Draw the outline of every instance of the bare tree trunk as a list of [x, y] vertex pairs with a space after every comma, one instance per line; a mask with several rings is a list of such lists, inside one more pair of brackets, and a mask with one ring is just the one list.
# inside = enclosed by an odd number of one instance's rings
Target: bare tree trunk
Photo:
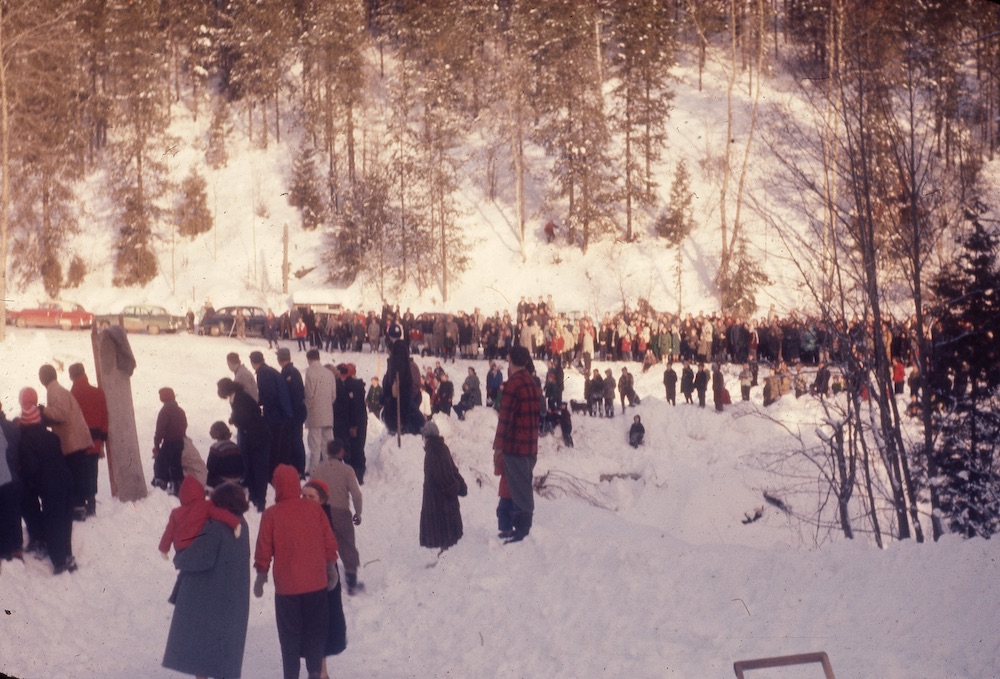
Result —
[[0, 173], [2, 177], [0, 181], [0, 342], [6, 337], [7, 264], [8, 260], [10, 200], [10, 103], [8, 95], [7, 68], [7, 38], [5, 30], [5, 13], [0, 12]]

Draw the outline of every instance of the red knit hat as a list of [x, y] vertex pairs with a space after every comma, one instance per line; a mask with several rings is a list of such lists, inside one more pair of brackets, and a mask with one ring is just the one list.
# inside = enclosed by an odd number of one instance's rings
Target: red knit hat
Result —
[[305, 484], [306, 487], [312, 487], [318, 491], [324, 504], [329, 500], [329, 487], [324, 481], [317, 479], [312, 479]]
[[159, 390], [159, 397], [161, 402], [165, 403], [169, 401], [175, 400], [175, 394], [173, 390], [168, 387], [164, 387]]
[[41, 422], [41, 415], [38, 406], [38, 396], [36, 390], [30, 387], [24, 387], [19, 394], [19, 403], [21, 407], [20, 422], [22, 426], [37, 424]]

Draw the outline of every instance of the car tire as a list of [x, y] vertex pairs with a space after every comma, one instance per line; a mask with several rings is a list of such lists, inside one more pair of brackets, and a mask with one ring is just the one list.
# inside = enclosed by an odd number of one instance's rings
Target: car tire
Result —
[[72, 322], [64, 319], [61, 319], [58, 323], [61, 330], [67, 331], [72, 330], [73, 326]]
[[15, 326], [19, 328], [25, 328], [28, 326], [27, 325], [26, 321], [22, 318], [17, 318], [15, 322]]
[[221, 332], [221, 327], [217, 325], [214, 325], [209, 328], [209, 334], [214, 337], [220, 336]]
[[160, 327], [156, 325], [151, 325], [147, 327], [147, 332], [151, 335], [158, 335], [161, 331]]

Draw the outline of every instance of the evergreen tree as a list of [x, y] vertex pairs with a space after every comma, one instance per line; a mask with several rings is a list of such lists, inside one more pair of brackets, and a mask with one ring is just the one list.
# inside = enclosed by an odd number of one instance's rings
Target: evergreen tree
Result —
[[610, 74], [616, 83], [612, 91], [614, 105], [612, 119], [614, 130], [621, 138], [623, 179], [622, 194], [625, 205], [625, 238], [630, 241], [633, 237], [634, 207], [651, 204], [654, 200], [653, 164], [661, 158], [666, 141], [665, 126], [669, 116], [673, 94], [668, 86], [669, 70], [675, 62], [674, 29], [666, 7], [655, 0], [620, 0], [610, 5]]
[[47, 295], [57, 296], [64, 283], [63, 264], [67, 256], [65, 249], [67, 239], [78, 231], [74, 185], [84, 172], [85, 147], [77, 123], [80, 113], [79, 99], [75, 95], [80, 81], [79, 60], [79, 35], [71, 19], [70, 4], [58, 0], [46, 0], [33, 5], [21, 5], [3, 17], [4, 37], [10, 39], [3, 54], [9, 141], [7, 145], [9, 164], [4, 171], [10, 186], [9, 201], [14, 227], [12, 242], [20, 256], [12, 262], [12, 270], [19, 284], [31, 283], [40, 277]]
[[571, 234], [586, 252], [591, 241], [614, 229], [614, 211], [617, 191], [610, 156], [610, 130], [604, 104], [602, 55], [594, 48], [601, 20], [598, 6], [567, 0], [556, 0], [533, 8], [536, 23], [529, 38], [537, 70], [535, 83], [536, 105], [541, 115], [535, 130], [536, 139], [554, 159], [552, 166], [553, 197], [567, 201], [568, 214], [566, 220]]
[[[364, 21], [364, 10], [361, 0], [344, 0], [340, 2], [309, 4], [304, 8], [302, 50], [302, 104], [310, 129], [314, 130], [319, 164], [325, 161], [330, 204], [337, 206], [343, 185], [355, 182], [358, 174], [356, 131], [359, 115], [363, 112], [368, 96], [368, 66], [364, 55], [369, 43]], [[346, 168], [339, 162], [341, 155], [346, 161]]]
[[217, 100], [209, 127], [205, 151], [205, 161], [212, 169], [219, 169], [226, 166], [228, 162], [227, 140], [232, 130], [232, 126], [229, 122], [229, 109], [222, 100]]
[[969, 537], [989, 537], [1000, 530], [1000, 472], [997, 468], [1000, 452], [1000, 293], [1000, 238], [983, 224], [984, 205], [977, 203], [964, 210], [970, 231], [961, 239], [963, 250], [957, 262], [939, 275], [932, 287], [939, 303], [932, 349], [929, 384], [933, 388], [940, 413], [940, 434], [936, 451], [938, 478], [929, 480], [939, 488], [940, 507], [951, 530]]
[[690, 234], [694, 227], [692, 208], [694, 195], [690, 187], [690, 175], [687, 169], [686, 162], [682, 159], [677, 164], [671, 189], [669, 203], [662, 212], [654, 225], [657, 235], [667, 241], [669, 247], [678, 247]]
[[288, 197], [289, 204], [298, 209], [300, 214], [302, 229], [311, 231], [317, 228], [324, 218], [325, 209], [322, 198], [318, 190], [319, 182], [314, 160], [314, 150], [307, 134], [301, 141], [294, 161], [290, 183]]
[[207, 183], [205, 178], [193, 167], [189, 174], [182, 182], [180, 188], [180, 194], [175, 216], [178, 230], [181, 235], [192, 238], [200, 234], [208, 232], [213, 227], [213, 218], [207, 204]]
[[167, 143], [165, 131], [169, 121], [164, 77], [165, 67], [164, 43], [158, 28], [159, 17], [156, 8], [144, 3], [116, 0], [108, 5], [109, 47], [115, 58], [111, 60], [109, 88], [113, 93], [113, 125], [109, 139], [111, 150], [109, 180], [119, 211], [115, 220], [118, 230], [114, 285], [145, 285], [158, 274], [158, 264], [153, 248], [153, 231], [162, 212], [157, 203], [169, 185], [163, 150]]
[[[279, 97], [291, 59], [296, 53], [295, 47], [298, 37], [297, 22], [293, 12], [294, 5], [284, 0], [229, 0], [224, 5], [218, 37], [220, 60], [223, 64], [225, 91], [231, 101], [243, 100], [248, 110], [248, 135], [263, 147], [267, 146], [269, 134], [269, 119], [274, 121], [275, 137], [280, 141]], [[274, 105], [274, 114], [269, 116], [269, 105]]]

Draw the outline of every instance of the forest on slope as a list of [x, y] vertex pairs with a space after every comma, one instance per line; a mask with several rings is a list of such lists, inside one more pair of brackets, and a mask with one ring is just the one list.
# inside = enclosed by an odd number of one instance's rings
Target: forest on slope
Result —
[[[866, 3], [853, 0], [633, 0], [459, 1], [177, 0], [167, 3], [114, 0], [24, 0], [6, 5], [0, 36], [3, 291], [42, 281], [49, 296], [83, 283], [91, 265], [67, 245], [81, 230], [108, 239], [115, 286], [144, 286], [158, 274], [157, 251], [176, 238], [194, 238], [213, 228], [205, 172], [241, 161], [229, 153], [237, 133], [257, 147], [287, 146], [286, 198], [299, 214], [297, 229], [322, 234], [324, 275], [338, 286], [363, 278], [386, 299], [403, 287], [436, 288], [447, 301], [450, 283], [467, 267], [468, 227], [459, 218], [459, 193], [472, 169], [484, 199], [507, 201], [523, 251], [530, 214], [558, 214], [560, 246], [583, 250], [600, 241], [651, 238], [666, 253], [676, 251], [696, 227], [717, 230], [719, 246], [713, 281], [722, 311], [755, 312], [755, 290], [767, 280], [748, 224], [762, 224], [778, 233], [821, 311], [842, 299], [864, 311], [873, 295], [910, 288], [920, 306], [920, 276], [954, 258], [950, 235], [964, 229], [963, 206], [977, 205], [983, 167], [1000, 145], [1000, 7], [982, 0]], [[694, 55], [700, 72], [710, 57], [724, 64], [728, 144], [705, 155], [697, 169], [671, 160], [672, 73], [681, 54]], [[179, 181], [164, 160], [179, 143], [170, 125], [181, 114], [208, 121], [197, 159]], [[698, 224], [692, 206], [692, 172], [714, 181], [712, 225]], [[747, 187], [748, 168], [764, 152], [776, 162], [772, 201]], [[796, 110], [766, 108], [761, 93], [780, 76], [796, 82]], [[108, 219], [94, 220], [80, 204], [83, 185], [109, 202]]]

